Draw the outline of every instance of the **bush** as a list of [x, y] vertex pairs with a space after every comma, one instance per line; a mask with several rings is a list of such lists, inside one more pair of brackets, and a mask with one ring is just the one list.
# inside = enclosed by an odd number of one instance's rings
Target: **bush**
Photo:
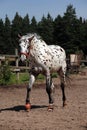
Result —
[[0, 67], [0, 85], [4, 85], [8, 84], [9, 81], [11, 77], [11, 71], [9, 65], [7, 61], [5, 61]]

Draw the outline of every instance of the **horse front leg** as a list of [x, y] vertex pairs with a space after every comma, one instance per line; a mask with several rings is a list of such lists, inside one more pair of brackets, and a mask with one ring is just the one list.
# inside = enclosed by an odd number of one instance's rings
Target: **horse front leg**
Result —
[[30, 99], [30, 93], [33, 85], [35, 81], [35, 77], [32, 73], [30, 76], [29, 82], [29, 86], [27, 88], [27, 92], [26, 101], [26, 105], [25, 106], [26, 110], [29, 110], [31, 108]]
[[48, 111], [52, 111], [54, 107], [53, 108], [54, 98], [53, 99], [54, 92], [54, 86], [52, 82], [52, 77], [51, 76], [47, 76], [46, 79], [46, 90], [49, 98], [49, 102]]

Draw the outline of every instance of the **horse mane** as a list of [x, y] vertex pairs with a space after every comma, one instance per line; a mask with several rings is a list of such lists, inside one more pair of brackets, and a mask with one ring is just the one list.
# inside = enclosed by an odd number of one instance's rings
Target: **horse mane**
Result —
[[24, 36], [26, 37], [30, 37], [34, 36], [39, 40], [43, 39], [42, 38], [39, 34], [35, 33], [28, 33]]

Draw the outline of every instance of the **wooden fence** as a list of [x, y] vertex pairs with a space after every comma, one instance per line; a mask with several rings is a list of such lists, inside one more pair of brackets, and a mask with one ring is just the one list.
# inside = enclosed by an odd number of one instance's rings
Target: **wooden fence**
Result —
[[[19, 72], [26, 71], [30, 70], [29, 69], [28, 64], [27, 66], [27, 61], [26, 64], [24, 66], [20, 66], [19, 63], [20, 60], [18, 59], [20, 59], [18, 54], [18, 50], [16, 48], [15, 50], [15, 55], [1, 55], [0, 53], [0, 64], [1, 66], [2, 62], [6, 60], [8, 62], [13, 62], [11, 61], [15, 62], [15, 66], [10, 66], [12, 72], [16, 73], [17, 77], [17, 80], [19, 80]], [[72, 63], [72, 59], [67, 59], [68, 62], [69, 60], [69, 64], [73, 69], [73, 67], [77, 69], [76, 70], [76, 72], [79, 66], [77, 64], [78, 64], [78, 62], [80, 66], [80, 62], [81, 63], [87, 63], [87, 60], [82, 60], [80, 56], [80, 61], [77, 57], [76, 55], [75, 58], [74, 58]], [[76, 68], [76, 65], [78, 66]]]
[[18, 53], [18, 51], [19, 50], [15, 49], [15, 55], [4, 55], [0, 54], [0, 64], [1, 66], [4, 61], [9, 62], [15, 62], [15, 65], [10, 65], [10, 68], [12, 72], [16, 73], [17, 80], [19, 80], [19, 72], [25, 71], [29, 70], [29, 66], [28, 68], [27, 63], [25, 65], [21, 66], [19, 66], [19, 61], [20, 61]]

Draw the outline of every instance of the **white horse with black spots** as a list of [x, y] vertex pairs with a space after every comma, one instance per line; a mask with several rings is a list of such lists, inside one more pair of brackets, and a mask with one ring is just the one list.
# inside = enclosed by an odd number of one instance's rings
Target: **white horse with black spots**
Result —
[[20, 52], [21, 56], [20, 57], [22, 61], [25, 61], [27, 58], [29, 61], [29, 65], [30, 69], [29, 74], [30, 72], [29, 86], [27, 88], [26, 104], [30, 104], [30, 93], [33, 85], [35, 81], [36, 76], [41, 73], [42, 74], [46, 76], [46, 89], [49, 99], [49, 103], [48, 110], [53, 110], [54, 106], [53, 104], [54, 102], [53, 97], [54, 89], [54, 85], [52, 81], [52, 74], [53, 72], [57, 72], [60, 78], [61, 84], [61, 88], [63, 97], [62, 98], [63, 102], [63, 106], [67, 105], [66, 104], [65, 88], [65, 84], [66, 66], [66, 55], [64, 49], [59, 46], [55, 45], [47, 45], [41, 38], [41, 37], [36, 34], [26, 34], [28, 35], [20, 36], [20, 41], [19, 39], [20, 45]]

